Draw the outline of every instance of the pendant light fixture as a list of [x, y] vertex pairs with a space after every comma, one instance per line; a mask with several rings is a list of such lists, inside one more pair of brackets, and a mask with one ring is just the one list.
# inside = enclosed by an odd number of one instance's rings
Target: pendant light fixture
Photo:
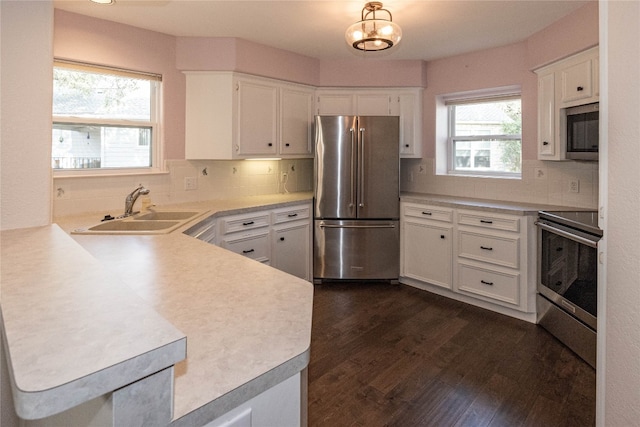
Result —
[[[349, 26], [346, 31], [345, 36], [347, 43], [356, 49], [363, 51], [379, 51], [391, 48], [399, 42], [402, 36], [402, 31], [399, 25], [392, 22], [392, 15], [388, 10], [383, 8], [382, 2], [367, 2], [361, 12], [361, 21]], [[388, 14], [388, 19], [384, 19], [376, 16], [376, 12]]]

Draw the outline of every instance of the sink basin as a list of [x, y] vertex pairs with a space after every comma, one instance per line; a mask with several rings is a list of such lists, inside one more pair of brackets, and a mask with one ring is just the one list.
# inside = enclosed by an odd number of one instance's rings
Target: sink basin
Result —
[[88, 228], [81, 228], [73, 230], [71, 234], [91, 234], [95, 235], [102, 234], [164, 234], [171, 232], [185, 222], [183, 221], [162, 221], [142, 220], [136, 221], [129, 219], [106, 221]]
[[148, 231], [157, 231], [169, 229], [181, 223], [178, 221], [152, 221], [148, 220], [132, 221], [117, 220], [115, 221], [110, 221], [99, 224], [89, 228], [88, 231], [141, 231], [139, 232]]
[[189, 219], [199, 214], [201, 212], [193, 211], [153, 211], [151, 212], [133, 217], [134, 220], [139, 221], [147, 221], [149, 220], [156, 221], [163, 220], [161, 221], [170, 220], [168, 221], [177, 220], [181, 221]]

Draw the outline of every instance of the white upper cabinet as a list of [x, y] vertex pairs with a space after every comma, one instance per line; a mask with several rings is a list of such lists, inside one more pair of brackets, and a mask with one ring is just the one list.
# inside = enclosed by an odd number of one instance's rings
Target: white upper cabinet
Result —
[[599, 70], [598, 47], [595, 47], [536, 70], [535, 71], [538, 76], [538, 160], [565, 160], [565, 151], [562, 146], [566, 140], [563, 134], [566, 130], [566, 120], [565, 109], [574, 106], [599, 102]]
[[186, 119], [185, 150], [187, 159], [233, 159], [275, 157], [299, 158], [313, 157], [311, 146], [311, 133], [313, 114], [313, 88], [267, 79], [257, 78], [229, 72], [185, 72], [187, 84], [186, 97]]
[[400, 134], [399, 149], [401, 158], [422, 158], [422, 89], [416, 88], [398, 88], [366, 89], [347, 88], [343, 89], [317, 89], [316, 94], [316, 115], [357, 115], [380, 116], [399, 116], [400, 124]]
[[238, 155], [243, 156], [260, 156], [265, 155], [274, 156], [278, 153], [277, 134], [277, 125], [278, 113], [277, 109], [278, 93], [278, 87], [251, 80], [239, 79], [237, 85], [238, 98], [237, 111], [237, 133]]
[[280, 108], [279, 151], [282, 156], [293, 156], [310, 157], [312, 150], [312, 131], [314, 90], [299, 86], [285, 85], [280, 88]]

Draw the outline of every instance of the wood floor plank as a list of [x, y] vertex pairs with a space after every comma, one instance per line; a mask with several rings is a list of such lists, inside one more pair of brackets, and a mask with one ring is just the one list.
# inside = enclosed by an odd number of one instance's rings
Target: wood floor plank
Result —
[[316, 285], [309, 373], [309, 427], [369, 426], [517, 426], [521, 425], [568, 426], [589, 426], [595, 424], [595, 371], [544, 330], [534, 325], [406, 286], [374, 283]]

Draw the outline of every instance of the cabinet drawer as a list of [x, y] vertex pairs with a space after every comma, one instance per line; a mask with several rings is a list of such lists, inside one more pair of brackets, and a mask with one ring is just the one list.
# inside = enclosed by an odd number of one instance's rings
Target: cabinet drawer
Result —
[[223, 240], [221, 246], [234, 252], [262, 262], [269, 261], [269, 235], [267, 231], [263, 233], [250, 235], [237, 238], [230, 238]]
[[500, 216], [489, 213], [486, 215], [480, 214], [476, 212], [472, 212], [458, 211], [458, 224], [463, 225], [468, 225], [486, 228], [489, 229], [509, 231], [518, 232], [520, 228], [520, 218], [504, 216]]
[[404, 205], [403, 212], [404, 216], [409, 217], [426, 219], [452, 223], [453, 218], [453, 210], [445, 208], [425, 205], [424, 206], [418, 205]]
[[458, 250], [458, 256], [512, 268], [519, 268], [519, 237], [490, 236], [465, 230], [460, 230], [458, 236], [459, 241]]
[[458, 290], [489, 298], [514, 305], [519, 305], [519, 273], [512, 274], [490, 269], [459, 263], [458, 276]]
[[310, 208], [308, 204], [303, 206], [296, 206], [287, 208], [277, 209], [272, 212], [273, 220], [273, 224], [278, 224], [310, 218]]
[[268, 212], [257, 212], [252, 214], [225, 217], [220, 219], [220, 231], [222, 235], [245, 230], [250, 230], [262, 227], [266, 227], [270, 225], [270, 217]]

